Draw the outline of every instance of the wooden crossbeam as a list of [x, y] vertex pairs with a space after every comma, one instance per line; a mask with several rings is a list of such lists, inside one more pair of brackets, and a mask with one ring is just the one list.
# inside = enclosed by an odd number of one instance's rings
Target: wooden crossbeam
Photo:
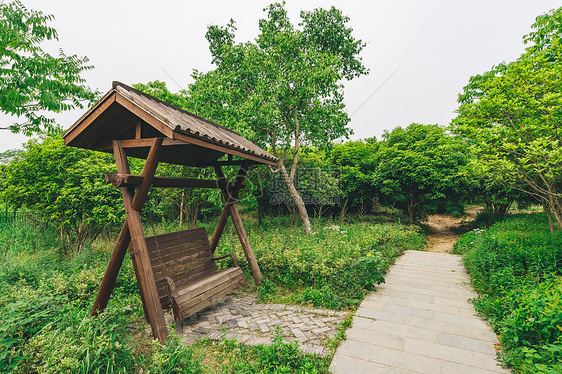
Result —
[[[156, 138], [146, 138], [142, 139], [130, 139], [120, 140], [121, 146], [124, 148], [147, 148], [151, 146]], [[165, 146], [171, 146], [186, 145], [189, 144], [183, 141], [167, 138], [164, 138], [162, 145]], [[107, 141], [96, 144], [95, 149], [99, 150], [103, 150], [112, 149], [113, 145], [112, 141]], [[136, 134], [139, 134], [139, 128], [136, 128]]]
[[[222, 180], [206, 180], [191, 178], [153, 177], [152, 187], [171, 188], [216, 188], [214, 189], [223, 188], [234, 188], [234, 183], [228, 183]], [[143, 177], [139, 175], [125, 174], [105, 174], [105, 181], [116, 187], [134, 187], [141, 184], [143, 180]]]

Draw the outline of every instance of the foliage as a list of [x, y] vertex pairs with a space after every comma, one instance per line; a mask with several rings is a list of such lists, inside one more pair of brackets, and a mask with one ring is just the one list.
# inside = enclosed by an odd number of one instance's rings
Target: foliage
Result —
[[560, 370], [559, 363], [562, 358], [561, 341], [562, 315], [560, 301], [562, 294], [561, 282], [562, 268], [562, 232], [551, 233], [547, 230], [545, 214], [511, 216], [495, 224], [487, 230], [478, 229], [463, 235], [455, 245], [455, 253], [464, 253], [464, 263], [471, 276], [472, 282], [479, 294], [475, 302], [476, 309], [487, 316], [500, 336], [504, 359], [519, 372], [528, 373], [552, 373]]
[[378, 191], [374, 185], [374, 174], [377, 167], [377, 153], [379, 145], [374, 137], [366, 140], [352, 141], [340, 144], [335, 144], [330, 153], [331, 159], [334, 166], [338, 168], [340, 173], [340, 180], [344, 194], [344, 199], [347, 199], [352, 207], [364, 205], [372, 206], [377, 200]]
[[[97, 318], [89, 318], [88, 313], [109, 256], [108, 250], [85, 248], [81, 254], [70, 259], [51, 255], [57, 239], [56, 230], [51, 226], [45, 226], [43, 230], [51, 233], [35, 236], [36, 229], [32, 221], [19, 221], [7, 226], [0, 226], [0, 238], [12, 237], [12, 246], [3, 249], [4, 241], [0, 241], [0, 249], [5, 250], [0, 269], [2, 275], [12, 267], [22, 269], [21, 279], [4, 279], [0, 288], [0, 372], [13, 373], [52, 373], [56, 372], [101, 373], [137, 373], [141, 372], [162, 373], [235, 373], [244, 372], [269, 373], [273, 372], [328, 373], [330, 358], [301, 354], [295, 343], [284, 343], [279, 333], [272, 346], [249, 347], [230, 340], [215, 341], [201, 340], [190, 346], [185, 346], [172, 336], [165, 345], [146, 342], [142, 309], [130, 261], [125, 261], [113, 293], [113, 297], [106, 311]], [[29, 276], [23, 273], [31, 262], [38, 263], [43, 272], [35, 282], [25, 281]], [[301, 231], [300, 236], [308, 237]], [[98, 241], [96, 247], [103, 244]]]
[[[346, 224], [339, 227], [330, 222], [310, 235], [305, 235], [301, 228], [290, 228], [282, 225], [278, 220], [264, 223], [261, 228], [253, 226], [246, 227], [252, 247], [265, 279], [260, 291], [261, 299], [297, 303], [312, 304], [316, 306], [341, 309], [357, 306], [366, 294], [378, 284], [384, 281], [384, 275], [390, 262], [406, 249], [421, 249], [425, 243], [416, 226], [403, 226], [391, 224], [373, 225], [364, 223]], [[242, 268], [249, 274], [249, 269], [244, 255], [232, 228], [228, 227], [219, 246], [218, 253], [230, 252], [234, 249]]]
[[[311, 232], [308, 214], [302, 199], [294, 187], [294, 179], [298, 163], [299, 149], [303, 143], [323, 148], [331, 141], [349, 134], [348, 117], [344, 110], [342, 79], [351, 79], [367, 72], [358, 56], [365, 44], [352, 36], [352, 29], [346, 25], [350, 19], [333, 7], [328, 10], [318, 8], [310, 12], [301, 11], [301, 29], [294, 26], [289, 19], [283, 3], [274, 3], [265, 8], [268, 17], [259, 21], [260, 33], [254, 42], [234, 44], [236, 26], [233, 21], [223, 27], [209, 26], [206, 36], [216, 69], [206, 73], [194, 72], [195, 83], [190, 86], [188, 92], [195, 113], [235, 130], [259, 145], [266, 146], [279, 158], [278, 169], [294, 201], [307, 232]], [[290, 170], [285, 167], [285, 159], [293, 159]]]
[[469, 188], [471, 199], [484, 203], [485, 210], [490, 218], [497, 218], [505, 215], [513, 204], [516, 203], [519, 209], [537, 203], [536, 199], [526, 193], [522, 192], [520, 188], [515, 188], [490, 177], [491, 173], [487, 164], [480, 163], [473, 157], [463, 170], [463, 175]]
[[329, 358], [316, 355], [306, 355], [301, 353], [296, 342], [285, 343], [281, 332], [278, 328], [274, 334], [274, 339], [271, 345], [262, 344], [255, 347], [246, 346], [234, 340], [224, 339], [220, 341], [212, 341], [205, 339], [197, 341], [194, 345], [194, 349], [204, 351], [211, 351], [215, 362], [213, 368], [206, 368], [205, 372], [214, 373], [258, 373], [262, 374], [269, 373], [275, 374], [288, 373], [313, 374], [328, 373]]
[[531, 44], [527, 50], [532, 53], [543, 51], [547, 51], [552, 47], [560, 43], [562, 39], [562, 8], [557, 8], [536, 17], [535, 23], [531, 26], [534, 31], [524, 36], [523, 39], [525, 44]]
[[172, 334], [164, 345], [160, 344], [157, 340], [152, 342], [153, 347], [153, 351], [149, 368], [150, 372], [154, 373], [169, 374], [199, 374], [203, 372], [200, 360], [196, 358], [193, 349], [182, 344], [179, 339]]
[[21, 151], [16, 149], [11, 149], [13, 150], [8, 150], [0, 153], [0, 168], [2, 164], [8, 164], [14, 157], [18, 155]]
[[83, 107], [82, 101], [92, 102], [97, 94], [84, 85], [85, 81], [81, 76], [83, 72], [92, 69], [87, 58], [64, 54], [61, 49], [57, 57], [50, 55], [41, 48], [41, 44], [58, 39], [57, 31], [48, 25], [55, 18], [51, 15], [45, 15], [39, 11], [27, 9], [20, 0], [16, 0], [6, 3], [0, 3], [0, 28], [2, 35], [0, 39], [0, 111], [26, 121], [18, 122], [0, 128], [29, 135], [55, 129], [54, 119], [47, 117], [44, 111], [57, 112]]
[[514, 186], [533, 196], [553, 210], [559, 228], [562, 228], [562, 186], [559, 179], [561, 173], [562, 157], [560, 133], [560, 121], [562, 114], [562, 63], [560, 46], [562, 41], [560, 33], [560, 9], [537, 18], [537, 23], [532, 26], [537, 30], [527, 36], [527, 41], [537, 43], [535, 47], [531, 47], [514, 62], [499, 64], [486, 73], [472, 77], [459, 98], [459, 115], [453, 122], [454, 131], [462, 135], [472, 146], [478, 157], [478, 163], [487, 165], [490, 175], [500, 183]]
[[435, 203], [445, 200], [459, 201], [463, 193], [463, 186], [464, 182], [461, 177], [460, 170], [468, 161], [466, 154], [456, 139], [448, 135], [443, 128], [436, 125], [412, 124], [406, 128], [398, 127], [391, 131], [383, 133], [383, 141], [379, 142], [379, 149], [376, 155], [377, 168], [374, 177], [374, 183], [384, 196], [400, 204], [408, 215], [411, 225], [420, 211], [420, 204]]
[[24, 151], [19, 154], [7, 165], [3, 168], [4, 178], [0, 182], [2, 199], [9, 205], [18, 208], [22, 206], [32, 210], [41, 216], [44, 221], [55, 223], [65, 240], [63, 249], [72, 243], [79, 249], [87, 239], [93, 239], [104, 229], [115, 227], [123, 222], [124, 216], [119, 190], [104, 182], [103, 175], [116, 167], [110, 155], [81, 149], [66, 147], [59, 135], [47, 136], [42, 142], [34, 140], [28, 142], [24, 147]]

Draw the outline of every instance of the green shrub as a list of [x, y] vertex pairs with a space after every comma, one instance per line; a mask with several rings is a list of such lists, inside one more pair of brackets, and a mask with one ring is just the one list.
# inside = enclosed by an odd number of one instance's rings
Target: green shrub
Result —
[[0, 372], [11, 372], [25, 358], [23, 351], [29, 339], [36, 335], [49, 323], [58, 319], [68, 301], [66, 296], [46, 294], [39, 290], [31, 288], [22, 281], [5, 294], [0, 297]]
[[277, 328], [275, 332], [273, 341], [271, 345], [246, 346], [230, 339], [223, 339], [219, 341], [213, 341], [206, 339], [199, 340], [193, 345], [194, 349], [212, 353], [212, 359], [205, 366], [205, 372], [216, 373], [243, 373], [276, 374], [287, 373], [310, 374], [327, 374], [331, 359], [317, 355], [303, 354], [300, 350], [297, 342], [284, 342], [281, 330]]
[[67, 373], [128, 373], [133, 365], [132, 351], [126, 341], [125, 331], [127, 326], [126, 313], [122, 308], [114, 308], [110, 307], [97, 318], [88, 317], [84, 310], [72, 310], [64, 316], [66, 321], [56, 319], [48, 325], [38, 334], [29, 340], [24, 352], [26, 358], [25, 367], [27, 372], [38, 372], [44, 374]]
[[560, 373], [562, 368], [559, 363], [562, 359], [562, 306], [560, 300], [562, 296], [562, 232], [549, 233], [546, 214], [534, 214], [512, 216], [496, 223], [486, 230], [478, 229], [465, 234], [455, 243], [455, 252], [463, 254], [464, 262], [479, 296], [474, 302], [477, 310], [487, 316], [500, 336], [503, 347], [502, 357], [519, 372], [528, 373]]
[[521, 292], [514, 293], [514, 307], [509, 315], [499, 324], [501, 333], [501, 341], [506, 351], [505, 357], [507, 362], [515, 366], [523, 366], [527, 372], [547, 372], [546, 368], [556, 369], [561, 373], [562, 363], [562, 279], [560, 277], [547, 280]]
[[175, 336], [171, 335], [164, 346], [157, 341], [152, 342], [153, 351], [149, 368], [150, 373], [167, 374], [198, 374], [203, 372], [200, 361], [195, 355], [191, 347], [183, 345]]
[[[271, 225], [267, 230], [250, 226], [247, 231], [260, 268], [265, 278], [277, 287], [264, 282], [259, 294], [263, 300], [272, 300], [278, 288], [289, 290], [292, 295], [283, 301], [311, 304], [336, 309], [342, 309], [358, 305], [368, 291], [372, 290], [375, 285], [384, 281], [384, 275], [390, 263], [406, 249], [421, 249], [425, 243], [418, 227], [393, 224], [378, 225], [355, 223], [338, 226], [332, 224], [319, 228], [311, 235], [306, 235], [302, 229]], [[230, 252], [234, 249], [242, 267], [249, 274], [249, 269], [243, 252], [234, 233], [226, 229], [219, 253]]]

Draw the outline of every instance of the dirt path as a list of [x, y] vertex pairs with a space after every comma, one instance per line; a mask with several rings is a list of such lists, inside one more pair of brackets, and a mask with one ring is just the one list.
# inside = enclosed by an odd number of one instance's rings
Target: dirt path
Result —
[[446, 215], [432, 215], [428, 217], [428, 225], [430, 229], [430, 233], [427, 248], [428, 252], [445, 253], [451, 253], [454, 244], [460, 235], [451, 231], [451, 228], [458, 226], [461, 222], [472, 219], [475, 217], [482, 208], [470, 208], [465, 211], [467, 217], [463, 218], [457, 218]]

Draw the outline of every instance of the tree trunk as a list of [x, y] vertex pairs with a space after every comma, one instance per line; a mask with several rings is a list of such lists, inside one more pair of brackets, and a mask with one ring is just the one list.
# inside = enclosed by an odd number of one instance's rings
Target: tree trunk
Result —
[[311, 235], [312, 231], [311, 224], [309, 218], [306, 208], [301, 196], [299, 194], [286, 170], [284, 165], [280, 163], [279, 165], [279, 169], [284, 179], [288, 189], [289, 193], [294, 201], [298, 211], [306, 233]]
[[410, 199], [408, 203], [408, 212], [409, 224], [413, 224], [414, 223], [415, 213], [415, 206], [416, 206], [413, 201], [413, 199]]
[[554, 216], [556, 220], [558, 230], [562, 229], [562, 199], [556, 199], [551, 195], [549, 195], [549, 204], [551, 208], [554, 213]]
[[551, 210], [549, 205], [548, 202], [544, 201], [542, 202], [543, 210], [546, 212], [548, 220], [550, 231], [551, 233], [555, 232], [555, 230], [552, 217]]
[[560, 230], [562, 229], [562, 199], [558, 198], [554, 200], [553, 209], [555, 218], [557, 223], [557, 229]]
[[184, 219], [184, 215], [185, 207], [184, 209], [185, 203], [185, 192], [183, 189], [181, 193], [180, 212], [180, 222], [179, 227], [181, 231], [183, 225]]

